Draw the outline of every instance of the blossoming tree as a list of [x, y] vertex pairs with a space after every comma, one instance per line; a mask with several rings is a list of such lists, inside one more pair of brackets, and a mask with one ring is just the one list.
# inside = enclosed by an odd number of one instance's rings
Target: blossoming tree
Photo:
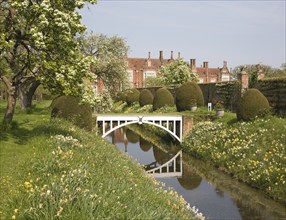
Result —
[[91, 64], [96, 62], [95, 58], [91, 56], [86, 56], [80, 51], [79, 44], [75, 39], [76, 34], [85, 32], [85, 26], [80, 23], [81, 15], [75, 10], [83, 7], [85, 2], [95, 4], [96, 0], [35, 0], [1, 0], [0, 19], [0, 62], [5, 64], [5, 68], [0, 67], [0, 77], [6, 86], [8, 93], [8, 99], [6, 111], [3, 120], [5, 122], [11, 122], [13, 118], [17, 95], [20, 87], [32, 79], [40, 82], [51, 91], [68, 95], [78, 95], [82, 97], [84, 101], [91, 101], [93, 92], [89, 84], [89, 80], [93, 79], [94, 75], [90, 70]]
[[176, 59], [176, 60], [170, 63], [164, 65], [160, 68], [159, 73], [165, 85], [177, 86], [182, 84], [185, 82], [190, 81], [197, 82], [198, 80], [198, 78], [196, 74], [190, 72], [190, 68], [188, 64], [182, 59]]

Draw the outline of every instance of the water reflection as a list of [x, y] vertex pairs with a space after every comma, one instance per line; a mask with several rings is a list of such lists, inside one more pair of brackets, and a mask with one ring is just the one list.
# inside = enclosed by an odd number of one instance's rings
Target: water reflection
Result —
[[[195, 159], [183, 153], [182, 166], [182, 176], [175, 178], [163, 178], [158, 180], [165, 183], [167, 187], [173, 187], [191, 206], [195, 206], [209, 219], [241, 219], [245, 220], [254, 219], [286, 219], [286, 212], [284, 206], [267, 199], [262, 195], [256, 192], [256, 190], [236, 181], [209, 165], [201, 161]], [[145, 164], [148, 170], [159, 166], [169, 161], [179, 150], [176, 146], [170, 144], [167, 146], [164, 145], [156, 146], [149, 142], [148, 135], [143, 138], [131, 130], [121, 128], [116, 130], [112, 135], [108, 137], [108, 140], [130, 155], [141, 164]], [[172, 163], [170, 167], [175, 166]]]
[[184, 189], [188, 190], [192, 190], [200, 186], [202, 179], [201, 177], [194, 172], [193, 171], [191, 167], [183, 163], [183, 170], [182, 177], [177, 179], [180, 184]]

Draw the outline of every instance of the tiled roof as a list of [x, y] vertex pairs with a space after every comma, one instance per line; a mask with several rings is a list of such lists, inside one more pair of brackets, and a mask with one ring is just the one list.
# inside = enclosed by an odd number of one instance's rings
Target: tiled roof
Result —
[[215, 75], [219, 74], [221, 70], [218, 68], [207, 68], [209, 69], [201, 67], [197, 67], [196, 70], [197, 70], [197, 74], [203, 75], [201, 74], [206, 74], [207, 70], [208, 71], [208, 75]]
[[[162, 64], [160, 60], [159, 59], [149, 58], [151, 59], [143, 58], [127, 58], [128, 64], [128, 68], [133, 69], [133, 68], [144, 69], [159, 69]], [[163, 59], [163, 64], [170, 62], [170, 59]], [[149, 68], [148, 65], [148, 60], [152, 61], [151, 62], [151, 66]]]

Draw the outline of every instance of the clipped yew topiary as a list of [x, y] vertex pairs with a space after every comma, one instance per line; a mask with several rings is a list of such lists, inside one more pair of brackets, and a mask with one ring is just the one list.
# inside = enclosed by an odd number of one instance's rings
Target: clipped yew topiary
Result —
[[153, 109], [154, 111], [160, 108], [167, 106], [174, 106], [174, 100], [173, 96], [167, 88], [161, 88], [156, 91], [153, 101]]
[[115, 101], [117, 102], [120, 101], [125, 102], [126, 100], [126, 92], [121, 91], [120, 93], [119, 91], [115, 97]]
[[131, 105], [136, 102], [139, 102], [139, 98], [140, 92], [135, 88], [128, 90], [125, 92], [126, 96], [126, 101], [128, 105]]
[[267, 99], [259, 90], [255, 89], [249, 89], [244, 93], [243, 97], [239, 100], [238, 104], [237, 113], [237, 118], [240, 120], [249, 121], [255, 119], [255, 117], [262, 117], [269, 113], [270, 111], [270, 107], [269, 103]]
[[86, 104], [80, 104], [80, 99], [79, 97], [69, 96], [60, 96], [53, 100], [52, 104], [51, 105], [52, 110], [51, 113], [51, 117], [53, 118], [57, 117], [66, 119], [67, 120], [72, 122], [79, 127], [87, 130], [90, 131], [92, 130], [92, 110], [90, 106]]
[[139, 99], [139, 103], [141, 107], [142, 107], [146, 105], [152, 105], [153, 103], [153, 96], [151, 92], [147, 89], [143, 89], [140, 93]]
[[176, 92], [176, 106], [178, 111], [181, 111], [190, 110], [193, 100], [196, 100], [197, 106], [203, 106], [204, 104], [204, 99], [203, 94], [199, 86], [194, 82], [186, 82], [179, 87]]

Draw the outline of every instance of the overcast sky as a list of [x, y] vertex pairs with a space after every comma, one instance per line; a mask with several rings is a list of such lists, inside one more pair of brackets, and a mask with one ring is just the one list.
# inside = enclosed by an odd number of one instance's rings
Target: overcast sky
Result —
[[228, 66], [233, 68], [241, 64], [255, 64], [260, 63], [279, 68], [281, 64], [286, 62], [286, 11], [286, 0], [256, 1], [181, 1], [174, 0], [172, 1], [149, 0], [141, 1], [99, 0], [95, 6], [89, 5], [80, 11], [83, 16], [82, 21], [90, 30], [110, 36], [116, 35], [125, 39], [127, 44], [130, 48], [129, 57], [147, 57], [150, 50], [152, 58], [158, 58], [160, 49], [164, 51], [164, 58], [169, 58], [172, 49], [176, 58], [179, 51], [183, 59], [188, 61], [192, 58], [196, 58], [198, 67], [205, 61], [209, 61], [209, 67], [222, 67], [224, 60], [228, 62]]

